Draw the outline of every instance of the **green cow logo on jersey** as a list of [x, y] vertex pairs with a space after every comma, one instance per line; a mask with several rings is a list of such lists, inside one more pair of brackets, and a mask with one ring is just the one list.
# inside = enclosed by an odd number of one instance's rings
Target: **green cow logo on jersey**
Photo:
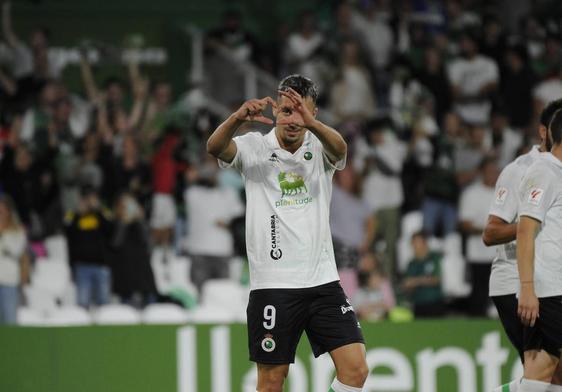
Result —
[[292, 172], [280, 172], [278, 176], [278, 180], [282, 193], [281, 197], [294, 195], [303, 193], [308, 191], [302, 176], [296, 173]]

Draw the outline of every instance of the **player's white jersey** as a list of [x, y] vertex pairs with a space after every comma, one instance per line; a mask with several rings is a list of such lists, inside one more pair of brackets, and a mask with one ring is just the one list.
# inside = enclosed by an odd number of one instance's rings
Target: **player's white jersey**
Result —
[[544, 153], [529, 167], [520, 185], [520, 205], [519, 216], [528, 216], [541, 222], [541, 227], [535, 239], [534, 284], [537, 297], [546, 297], [562, 295], [562, 162], [550, 153]]
[[315, 286], [338, 280], [329, 222], [329, 214], [333, 175], [336, 169], [344, 169], [345, 158], [334, 165], [329, 161], [318, 138], [307, 130], [303, 145], [293, 154], [281, 148], [274, 129], [266, 135], [254, 132], [233, 138], [237, 148], [237, 154], [230, 165], [220, 161], [221, 167], [233, 167], [240, 171], [244, 179], [246, 192], [246, 236], [247, 252], [250, 265], [250, 289], [275, 288], [301, 288]]
[[[495, 197], [490, 208], [489, 214], [496, 216], [509, 223], [514, 223], [517, 219], [519, 207], [519, 187], [522, 179], [526, 171], [535, 161], [541, 154], [538, 146], [534, 146], [530, 152], [519, 157], [504, 168], [501, 173], [497, 181], [495, 189]], [[496, 296], [514, 294], [518, 291], [519, 283], [516, 255], [516, 241], [511, 242], [497, 246], [497, 254], [493, 261], [489, 287], [489, 296]]]

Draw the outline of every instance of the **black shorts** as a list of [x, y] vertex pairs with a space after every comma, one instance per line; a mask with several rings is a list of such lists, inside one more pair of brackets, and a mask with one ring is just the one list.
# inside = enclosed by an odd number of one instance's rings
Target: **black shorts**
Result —
[[249, 352], [251, 361], [264, 364], [288, 364], [294, 362], [296, 349], [303, 331], [306, 332], [315, 357], [345, 345], [353, 343], [363, 343], [364, 339], [355, 313], [338, 281], [310, 288], [294, 289], [260, 289], [251, 291], [247, 311]]
[[537, 344], [548, 353], [559, 358], [562, 345], [562, 296], [549, 297], [539, 298], [539, 315], [533, 327], [524, 327], [523, 337], [525, 350], [533, 349]]
[[[523, 338], [524, 334], [524, 327], [517, 313], [518, 307], [518, 300], [515, 294], [509, 294], [511, 295], [493, 296], [491, 298], [498, 312], [499, 317], [507, 336], [519, 354], [522, 363], [524, 359], [524, 342]], [[528, 341], [528, 349], [540, 349], [540, 342], [536, 341]]]

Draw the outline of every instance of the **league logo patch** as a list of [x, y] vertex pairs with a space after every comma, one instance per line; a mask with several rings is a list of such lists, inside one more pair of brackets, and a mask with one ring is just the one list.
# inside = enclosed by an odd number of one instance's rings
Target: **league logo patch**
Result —
[[496, 195], [495, 204], [499, 205], [503, 205], [504, 204], [508, 194], [508, 190], [504, 187], [500, 187], [496, 193]]
[[540, 188], [534, 188], [530, 191], [527, 202], [530, 204], [537, 206], [539, 205], [541, 201], [543, 196], [544, 190]]
[[270, 352], [274, 351], [276, 347], [276, 343], [273, 339], [273, 335], [267, 333], [261, 343], [261, 345], [262, 349], [266, 352]]

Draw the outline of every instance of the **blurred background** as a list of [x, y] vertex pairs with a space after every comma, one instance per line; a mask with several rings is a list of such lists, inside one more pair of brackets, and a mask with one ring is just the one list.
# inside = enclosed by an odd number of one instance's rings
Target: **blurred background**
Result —
[[[205, 141], [216, 126], [246, 99], [274, 96], [279, 79], [296, 72], [312, 78], [320, 86], [319, 118], [342, 132], [349, 146], [347, 169], [335, 175], [331, 217], [333, 239], [342, 285], [361, 319], [369, 321], [421, 318], [496, 318], [488, 298], [488, 279], [495, 249], [480, 242], [499, 171], [537, 142], [539, 114], [546, 103], [562, 97], [562, 3], [555, 0], [389, 0], [264, 2], [256, 0], [159, 1], [24, 0], [1, 3], [0, 89], [0, 324], [45, 325], [76, 325], [128, 323], [244, 322], [248, 288], [248, 270], [245, 256], [243, 183], [237, 172], [221, 171], [205, 151]], [[252, 123], [240, 132], [266, 129]]]

